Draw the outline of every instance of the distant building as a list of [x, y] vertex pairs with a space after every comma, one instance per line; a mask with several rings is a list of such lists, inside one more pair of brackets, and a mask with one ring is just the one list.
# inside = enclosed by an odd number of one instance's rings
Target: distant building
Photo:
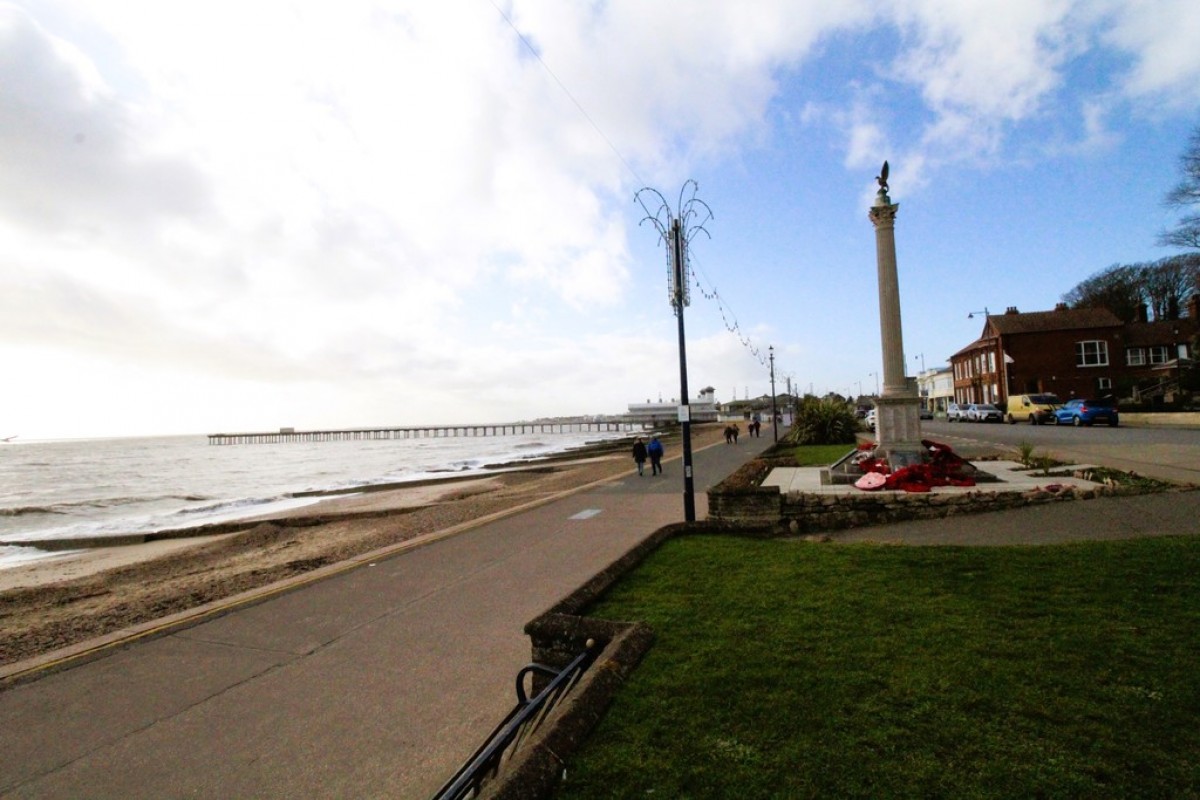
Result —
[[[679, 402], [675, 400], [668, 402], [652, 402], [648, 400], [644, 403], [630, 403], [625, 419], [632, 422], [660, 424], [678, 421]], [[719, 407], [715, 400], [715, 389], [707, 386], [693, 399], [689, 401], [690, 422], [718, 422]]]
[[936, 414], [945, 412], [949, 403], [954, 402], [954, 381], [952, 367], [946, 366], [925, 370], [919, 373], [916, 377], [919, 397], [923, 408]]
[[1143, 320], [1126, 324], [1104, 308], [1070, 309], [1062, 302], [1052, 311], [1021, 313], [1013, 306], [1001, 315], [988, 315], [981, 337], [951, 356], [954, 403], [994, 403], [1003, 407], [1010, 395], [1030, 393], [1054, 393], [1060, 398], [1105, 396], [1132, 397], [1177, 380], [1195, 356], [1188, 349], [1200, 326], [1198, 298], [1192, 297], [1186, 317], [1151, 322]]

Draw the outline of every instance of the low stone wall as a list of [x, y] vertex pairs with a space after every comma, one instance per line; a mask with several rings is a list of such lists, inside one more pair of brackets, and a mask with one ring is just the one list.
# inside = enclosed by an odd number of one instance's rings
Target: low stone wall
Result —
[[887, 491], [833, 495], [794, 493], [784, 495], [775, 487], [729, 492], [708, 492], [710, 521], [725, 525], [772, 530], [775, 535], [809, 534], [904, 521], [941, 518], [959, 515], [984, 513], [1040, 504], [1136, 493], [1118, 486], [1098, 485], [1094, 488], [1081, 491], [1067, 487], [1058, 492], [1040, 491], [973, 491], [958, 493], [911, 493]]
[[600, 650], [597, 657], [576, 685], [502, 767], [499, 775], [485, 784], [479, 800], [526, 800], [549, 797], [563, 774], [567, 758], [578, 748], [601, 718], [615, 695], [653, 644], [654, 631], [643, 622], [610, 621], [584, 616], [589, 608], [623, 575], [638, 565], [665, 540], [687, 529], [687, 525], [677, 524], [661, 528], [524, 627], [531, 640], [533, 661], [561, 670], [592, 640]]

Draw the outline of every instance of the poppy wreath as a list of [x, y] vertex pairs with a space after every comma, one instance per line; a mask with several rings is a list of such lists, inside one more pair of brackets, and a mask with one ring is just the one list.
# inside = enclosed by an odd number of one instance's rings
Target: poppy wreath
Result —
[[[886, 459], [874, 457], [874, 448], [869, 451], [860, 447], [862, 458], [855, 457], [857, 465], [866, 475], [854, 484], [867, 492], [882, 489], [919, 493], [929, 492], [933, 488], [939, 486], [971, 487], [975, 485], [974, 477], [966, 472], [968, 464], [947, 445], [923, 439], [921, 443], [929, 455], [925, 463], [907, 466], [892, 472]], [[882, 483], [873, 478], [867, 481], [867, 475], [875, 474], [885, 476]]]

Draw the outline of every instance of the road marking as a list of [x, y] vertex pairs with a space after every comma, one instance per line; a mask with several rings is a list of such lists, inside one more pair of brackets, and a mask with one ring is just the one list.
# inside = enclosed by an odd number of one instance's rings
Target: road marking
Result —
[[584, 520], [589, 519], [598, 515], [601, 513], [601, 509], [585, 509], [568, 518], [572, 520]]

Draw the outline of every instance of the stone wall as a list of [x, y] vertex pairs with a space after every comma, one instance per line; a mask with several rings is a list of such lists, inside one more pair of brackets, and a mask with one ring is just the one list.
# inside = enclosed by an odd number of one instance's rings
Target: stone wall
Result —
[[1116, 486], [1098, 485], [1094, 488], [1081, 491], [1067, 487], [1060, 491], [973, 491], [949, 493], [911, 493], [887, 491], [833, 495], [794, 493], [784, 495], [775, 487], [729, 492], [708, 492], [709, 520], [719, 524], [756, 528], [771, 528], [778, 535], [809, 534], [911, 520], [930, 519], [1003, 510], [1045, 503], [1088, 499], [1136, 492]]

